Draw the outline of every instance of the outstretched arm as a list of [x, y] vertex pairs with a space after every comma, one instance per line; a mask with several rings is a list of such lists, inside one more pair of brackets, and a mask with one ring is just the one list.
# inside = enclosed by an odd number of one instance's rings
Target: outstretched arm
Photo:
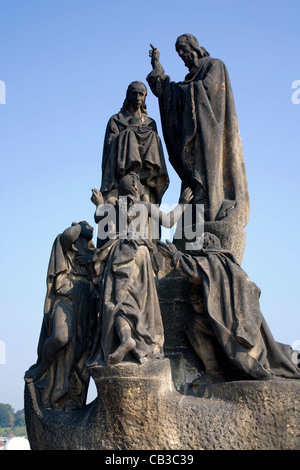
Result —
[[162, 253], [164, 257], [171, 259], [171, 264], [182, 277], [188, 278], [191, 282], [200, 283], [202, 279], [207, 278], [208, 274], [210, 271], [209, 262], [206, 256], [200, 255], [194, 256], [178, 251], [174, 244], [167, 240], [166, 243], [158, 240], [158, 250]]
[[108, 220], [116, 218], [115, 217], [115, 208], [112, 203], [112, 200], [110, 199], [109, 198], [107, 202], [105, 202], [102, 194], [95, 186], [93, 190], [92, 188], [92, 195], [91, 200], [96, 207], [97, 208], [94, 215], [95, 222], [98, 224], [104, 217], [108, 218]]
[[186, 188], [183, 192], [180, 198], [179, 203], [176, 207], [167, 214], [162, 211], [160, 211], [158, 207], [154, 205], [150, 204], [151, 212], [151, 216], [154, 220], [159, 221], [159, 224], [167, 228], [171, 228], [179, 219], [182, 215], [185, 209], [184, 205], [189, 203], [193, 198], [193, 193], [190, 188]]

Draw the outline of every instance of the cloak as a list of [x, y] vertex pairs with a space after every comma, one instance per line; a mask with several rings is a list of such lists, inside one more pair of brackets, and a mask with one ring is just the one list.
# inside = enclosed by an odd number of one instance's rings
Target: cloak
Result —
[[123, 176], [131, 171], [138, 173], [142, 184], [149, 188], [152, 202], [160, 204], [162, 197], [168, 186], [169, 182], [161, 141], [158, 135], [155, 121], [146, 115], [143, 117], [143, 121], [137, 117], [126, 111], [124, 111], [112, 116], [107, 125], [104, 142], [102, 162], [102, 172], [101, 193], [107, 192], [117, 188], [120, 180]]
[[188, 74], [185, 81], [177, 83], [171, 81], [160, 64], [146, 77], [152, 91], [159, 99], [162, 128], [170, 162], [182, 181], [182, 191], [188, 186], [192, 189], [199, 204], [204, 204], [206, 221], [213, 221], [228, 217], [243, 227], [247, 224], [249, 216], [249, 198], [244, 160], [239, 128], [231, 85], [226, 67], [222, 61], [209, 57], [201, 58], [199, 67], [194, 74]]
[[144, 358], [150, 359], [163, 357], [164, 332], [156, 286], [155, 275], [151, 253], [153, 244], [146, 239], [119, 239], [111, 240], [99, 251], [101, 258], [100, 268], [103, 270], [100, 288], [101, 295], [100, 300], [99, 317], [95, 343], [90, 361], [92, 366], [94, 362], [105, 364], [108, 356], [116, 350], [121, 343], [115, 329], [115, 321], [118, 315], [126, 319], [131, 327], [132, 337], [136, 342], [136, 346], [132, 352], [138, 361]]
[[[71, 336], [71, 341], [61, 352], [49, 368], [34, 384], [40, 393], [41, 401], [44, 407], [59, 410], [68, 410], [80, 408], [85, 405], [89, 381], [89, 374], [86, 367], [86, 361], [89, 355], [92, 344], [93, 325], [96, 315], [96, 306], [95, 299], [91, 291], [87, 268], [76, 263], [74, 259], [76, 253], [72, 245], [67, 247], [61, 241], [62, 236], [58, 235], [53, 244], [47, 274], [47, 291], [44, 308], [44, 313], [38, 346], [38, 356], [36, 365], [32, 366], [32, 369], [41, 362], [45, 343], [52, 334], [52, 327], [56, 312], [62, 311], [68, 320], [68, 326]], [[94, 248], [91, 241], [89, 247]]]
[[215, 335], [228, 359], [252, 378], [261, 379], [266, 379], [274, 377], [279, 377], [300, 379], [300, 370], [292, 361], [292, 349], [288, 346], [275, 341], [261, 312], [259, 303], [260, 291], [256, 284], [250, 281], [247, 275], [236, 262], [232, 254], [226, 251], [216, 248], [203, 250], [203, 256], [195, 256], [187, 255], [177, 252], [172, 259], [172, 264], [181, 275], [187, 278], [193, 283], [201, 283], [206, 314]]

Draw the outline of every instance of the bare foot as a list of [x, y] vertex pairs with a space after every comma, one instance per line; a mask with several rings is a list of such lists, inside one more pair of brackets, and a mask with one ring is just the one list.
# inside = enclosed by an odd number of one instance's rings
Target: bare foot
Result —
[[120, 345], [114, 353], [110, 354], [106, 362], [106, 365], [113, 365], [118, 363], [122, 361], [127, 353], [133, 349], [136, 345], [136, 341], [132, 338], [130, 338]]

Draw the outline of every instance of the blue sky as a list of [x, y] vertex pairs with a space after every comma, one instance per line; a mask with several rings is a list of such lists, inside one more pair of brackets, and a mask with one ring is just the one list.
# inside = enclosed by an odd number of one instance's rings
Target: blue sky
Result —
[[[94, 207], [90, 201], [91, 187], [100, 186], [101, 155], [105, 128], [109, 117], [120, 109], [129, 83], [134, 80], [144, 81], [151, 68], [148, 54], [149, 42], [160, 48], [162, 65], [174, 81], [182, 80], [187, 72], [174, 47], [177, 36], [187, 32], [194, 34], [213, 56], [222, 59], [228, 68], [236, 104], [242, 138], [251, 202], [251, 215], [247, 230], [247, 241], [243, 267], [250, 277], [262, 290], [261, 309], [276, 340], [290, 344], [300, 339], [299, 294], [299, 247], [297, 238], [300, 228], [298, 211], [300, 190], [299, 180], [300, 160], [299, 139], [300, 105], [292, 103], [292, 81], [300, 80], [299, 59], [300, 44], [299, 29], [300, 0], [209, 1], [193, 0], [186, 2], [175, 0], [143, 2], [138, 1], [66, 0], [0, 0], [0, 41], [1, 55], [0, 78], [6, 84], [6, 105], [0, 104], [1, 205], [0, 336], [6, 347], [6, 364], [0, 364], [0, 402], [9, 403], [16, 409], [23, 408], [23, 374], [36, 360], [36, 350], [43, 314], [47, 269], [52, 243], [57, 235], [74, 221], [87, 220], [93, 224]], [[176, 203], [179, 196], [179, 179], [167, 161], [171, 183], [163, 201], [168, 204]], [[149, 91], [147, 99], [148, 114], [156, 120], [161, 135], [160, 119], [157, 100]]]

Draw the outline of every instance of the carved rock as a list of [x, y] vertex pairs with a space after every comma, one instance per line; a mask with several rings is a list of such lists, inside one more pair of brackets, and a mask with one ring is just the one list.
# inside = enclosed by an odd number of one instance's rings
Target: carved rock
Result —
[[[299, 406], [300, 380], [282, 380], [266, 381], [252, 380], [221, 383], [205, 383], [205, 375], [201, 375], [201, 362], [191, 351], [183, 329], [185, 315], [189, 313], [187, 281], [173, 272], [159, 281], [159, 294], [166, 338], [165, 351], [167, 358], [141, 364], [125, 362], [109, 367], [91, 367], [90, 372], [97, 388], [98, 396], [94, 401], [77, 411], [69, 412], [46, 410], [42, 407], [32, 385], [25, 384], [25, 407], [28, 434], [32, 449], [49, 450], [175, 450], [181, 449], [192, 450], [300, 450], [299, 423]], [[190, 385], [196, 376], [200, 379], [197, 386]], [[173, 285], [172, 298], [167, 293]]]
[[98, 396], [92, 403], [77, 411], [67, 412], [40, 409], [27, 384], [25, 391], [25, 403], [27, 415], [31, 417], [27, 427], [32, 450], [175, 450], [179, 449], [194, 450], [296, 450], [300, 450], [299, 423], [299, 401], [300, 385], [299, 381], [245, 381], [204, 385], [194, 391], [194, 396], [181, 394], [174, 389], [171, 374], [170, 360], [166, 359], [141, 365], [130, 363], [124, 363], [107, 368], [96, 367], [92, 372], [98, 391]]

